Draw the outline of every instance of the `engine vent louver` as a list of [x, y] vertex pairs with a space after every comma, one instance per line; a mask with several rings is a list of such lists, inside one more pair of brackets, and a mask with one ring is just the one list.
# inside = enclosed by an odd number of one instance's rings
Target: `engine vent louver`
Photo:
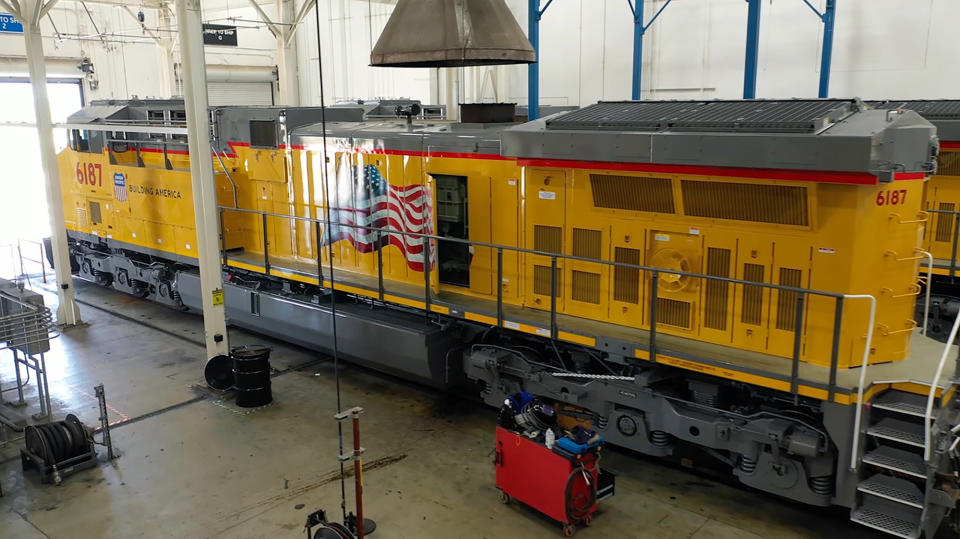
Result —
[[944, 152], [942, 150], [938, 157], [937, 175], [941, 175], [960, 176], [960, 152]]
[[[741, 322], [746, 324], [761, 325], [763, 294], [764, 288], [760, 286], [748, 285], [743, 285], [742, 298], [742, 303]], [[744, 263], [743, 280], [753, 282], [763, 282], [764, 278], [764, 266], [750, 263]]]
[[[624, 302], [635, 304], [639, 304], [639, 293], [640, 273], [639, 269], [615, 266], [614, 271], [614, 300]], [[615, 247], [615, 261], [619, 263], [635, 265], [640, 265], [640, 250], [621, 247]]]
[[534, 250], [549, 253], [562, 254], [562, 228], [558, 227], [542, 225], [534, 225]]
[[[798, 293], [790, 291], [778, 291], [777, 311], [776, 328], [782, 330], [793, 331], [795, 328], [797, 309]], [[800, 288], [802, 272], [797, 269], [781, 268], [779, 274], [779, 285]]]
[[[957, 216], [951, 213], [936, 213], [936, 220], [935, 241], [948, 242], [952, 240], [953, 229], [954, 225], [954, 220]], [[951, 212], [955, 210], [955, 203], [939, 203], [938, 210], [942, 211]]]
[[599, 174], [590, 174], [590, 181], [594, 207], [601, 208], [651, 212], [675, 214], [675, 206], [671, 179], [664, 178], [653, 178]]
[[600, 259], [602, 254], [602, 231], [585, 229], [573, 228], [573, 255], [577, 257], [596, 259]]
[[688, 216], [777, 224], [809, 226], [807, 188], [803, 187], [692, 180], [682, 180], [681, 184], [684, 212]]
[[572, 270], [571, 281], [572, 286], [571, 297], [573, 300], [595, 304], [600, 304], [600, 284], [601, 278], [600, 274], [588, 272]]
[[[550, 297], [551, 287], [551, 272], [552, 268], [550, 266], [534, 265], [534, 294], [546, 296]], [[556, 294], [558, 298], [561, 295], [562, 285], [562, 271], [558, 268], [556, 275]]]
[[[705, 286], [704, 327], [723, 331], [727, 330], [727, 311], [730, 283], [707, 278]], [[719, 277], [729, 278], [731, 251], [727, 249], [709, 247], [707, 254], [707, 275]]]
[[690, 321], [691, 305], [689, 302], [660, 297], [657, 297], [657, 315], [656, 317], [658, 325], [668, 325], [686, 329], [690, 329], [691, 325]]

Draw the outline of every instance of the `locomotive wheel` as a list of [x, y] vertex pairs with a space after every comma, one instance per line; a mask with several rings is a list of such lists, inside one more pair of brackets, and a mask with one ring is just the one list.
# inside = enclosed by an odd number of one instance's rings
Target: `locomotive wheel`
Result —
[[88, 448], [87, 439], [87, 434], [83, 425], [74, 414], [68, 414], [64, 421], [74, 435], [75, 446], [76, 454], [78, 454], [86, 452]]

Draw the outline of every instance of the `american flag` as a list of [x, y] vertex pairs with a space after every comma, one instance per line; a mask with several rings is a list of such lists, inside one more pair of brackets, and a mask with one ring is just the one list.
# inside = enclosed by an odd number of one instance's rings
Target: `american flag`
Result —
[[[355, 225], [409, 233], [433, 234], [432, 201], [428, 190], [422, 185], [396, 186], [388, 183], [374, 164], [368, 164], [361, 167], [352, 167], [348, 177], [338, 174], [338, 187], [335, 196], [336, 207], [330, 213], [332, 234], [324, 234], [322, 243], [326, 245], [331, 241], [347, 240], [361, 253], [373, 252], [391, 243], [403, 252], [409, 268], [415, 271], [423, 272], [423, 238], [381, 231], [381, 242], [377, 245], [377, 231], [337, 224]], [[436, 242], [431, 240], [430, 251], [430, 268], [436, 267]], [[362, 181], [358, 176], [362, 173]]]
[[120, 173], [114, 173], [114, 192], [116, 200], [120, 202], [127, 202], [127, 196], [126, 179], [124, 174]]

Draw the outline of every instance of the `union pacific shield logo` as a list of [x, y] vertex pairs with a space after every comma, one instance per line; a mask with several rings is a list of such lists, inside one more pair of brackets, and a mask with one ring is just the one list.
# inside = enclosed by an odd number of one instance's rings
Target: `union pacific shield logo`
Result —
[[126, 179], [124, 173], [114, 173], [114, 194], [117, 201], [122, 202], [127, 202], [127, 196]]

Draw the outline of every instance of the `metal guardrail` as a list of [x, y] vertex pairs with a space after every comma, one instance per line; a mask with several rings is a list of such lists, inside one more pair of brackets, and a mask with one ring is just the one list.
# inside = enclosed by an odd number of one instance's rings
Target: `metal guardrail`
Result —
[[949, 355], [952, 346], [960, 329], [960, 316], [958, 316], [954, 322], [940, 358], [938, 364], [936, 372], [931, 381], [924, 417], [924, 460], [929, 462], [931, 457], [932, 437], [932, 415], [934, 402], [937, 388], [945, 366], [946, 360]]
[[0, 289], [0, 350], [12, 350], [16, 374], [16, 387], [18, 394], [18, 405], [25, 405], [23, 389], [25, 384], [21, 377], [20, 364], [35, 372], [40, 412], [35, 417], [49, 417], [51, 410], [45, 355], [49, 348], [49, 341], [59, 336], [54, 317], [49, 309], [43, 305], [30, 302], [18, 287]]
[[[790, 392], [797, 397], [800, 382], [824, 383], [799, 378], [799, 371], [804, 307], [808, 297], [831, 297], [835, 303], [829, 379], [826, 383], [829, 401], [834, 399], [836, 387], [843, 310], [846, 300], [870, 299], [870, 321], [862, 364], [867, 365], [873, 335], [876, 299], [869, 295], [852, 295], [717, 276], [577, 256], [454, 238], [449, 238], [428, 234], [399, 231], [389, 227], [375, 227], [337, 222], [332, 226], [362, 230], [367, 234], [376, 232], [378, 245], [382, 245], [382, 239], [393, 235], [420, 239], [424, 249], [423, 255], [425, 262], [430, 260], [431, 243], [448, 242], [495, 250], [497, 262], [497, 327], [504, 327], [503, 276], [503, 252], [512, 252], [549, 258], [551, 271], [550, 329], [549, 337], [555, 340], [558, 336], [557, 314], [558, 280], [558, 261], [563, 260], [588, 263], [640, 271], [649, 276], [649, 300], [650, 324], [648, 342], [650, 361], [657, 362], [657, 303], [659, 278], [661, 274], [727, 283], [735, 286], [756, 287], [795, 294], [794, 339], [790, 380]], [[313, 223], [317, 245], [321, 244], [323, 219], [295, 216], [249, 209], [218, 206], [221, 230], [220, 246], [223, 264], [228, 263], [229, 255], [225, 245], [224, 216], [225, 212], [236, 212], [259, 216], [263, 242], [263, 261], [265, 272], [269, 274], [271, 264], [268, 238], [268, 217], [297, 222]], [[429, 316], [432, 298], [430, 273], [432, 264], [426, 263], [424, 267], [424, 301]], [[381, 301], [385, 294], [381, 249], [377, 249], [378, 294]], [[318, 253], [316, 262], [317, 274], [322, 282], [323, 264]]]

